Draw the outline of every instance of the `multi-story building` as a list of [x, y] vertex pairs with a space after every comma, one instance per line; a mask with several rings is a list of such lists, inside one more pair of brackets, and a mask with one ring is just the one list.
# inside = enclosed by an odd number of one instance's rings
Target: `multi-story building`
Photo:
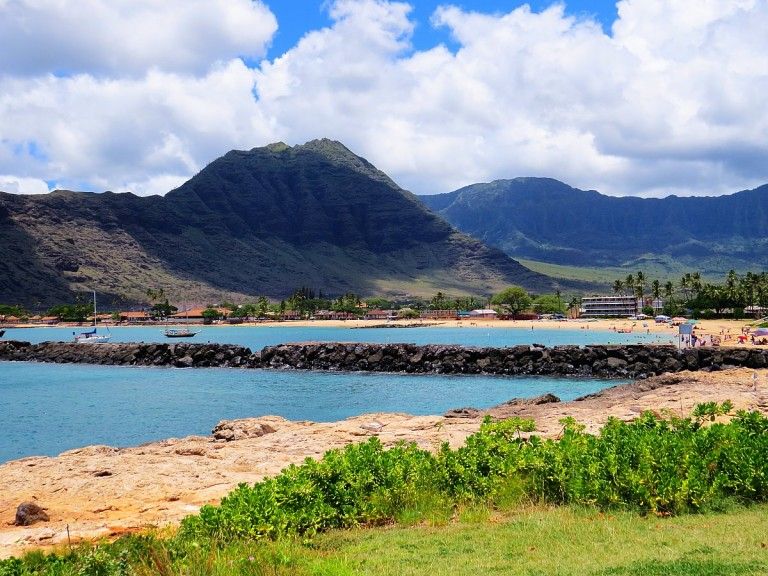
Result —
[[581, 317], [612, 317], [633, 316], [639, 313], [638, 300], [635, 296], [623, 296], [616, 295], [612, 296], [590, 296], [581, 298]]

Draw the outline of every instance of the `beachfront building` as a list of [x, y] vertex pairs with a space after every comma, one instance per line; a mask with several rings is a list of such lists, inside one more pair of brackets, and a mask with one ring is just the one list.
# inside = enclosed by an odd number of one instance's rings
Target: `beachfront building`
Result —
[[122, 311], [118, 313], [119, 321], [131, 324], [141, 323], [145, 323], [150, 321], [151, 319], [150, 315], [144, 311]]
[[397, 311], [395, 310], [371, 309], [373, 310], [368, 310], [365, 314], [364, 319], [369, 320], [393, 320], [397, 318]]
[[476, 309], [469, 312], [469, 319], [495, 319], [498, 317], [498, 313], [494, 310], [490, 309]]
[[[196, 307], [186, 310], [178, 311], [170, 316], [170, 319], [175, 323], [198, 323], [205, 320], [204, 312], [209, 308], [200, 307]], [[220, 307], [215, 307], [214, 310], [223, 318], [227, 318], [231, 312], [228, 308]]]
[[313, 314], [312, 319], [319, 320], [354, 320], [358, 318], [358, 316], [350, 312], [342, 311], [318, 310]]
[[604, 317], [628, 317], [638, 314], [638, 299], [634, 296], [626, 296], [614, 295], [612, 296], [591, 296], [583, 297], [581, 301], [581, 317], [591, 317], [595, 318]]
[[420, 312], [420, 316], [422, 319], [445, 320], [454, 320], [458, 318], [459, 314], [458, 310], [424, 310]]

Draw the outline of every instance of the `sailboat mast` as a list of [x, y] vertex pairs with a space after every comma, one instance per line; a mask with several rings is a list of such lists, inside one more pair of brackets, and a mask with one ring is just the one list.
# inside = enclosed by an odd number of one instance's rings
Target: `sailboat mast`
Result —
[[94, 324], [94, 328], [96, 328], [96, 321], [97, 323], [96, 316], [96, 293], [94, 289], [93, 291], [93, 304]]

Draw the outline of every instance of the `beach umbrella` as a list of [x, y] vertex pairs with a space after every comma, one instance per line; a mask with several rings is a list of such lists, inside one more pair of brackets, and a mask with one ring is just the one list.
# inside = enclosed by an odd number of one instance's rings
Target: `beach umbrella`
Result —
[[683, 317], [675, 317], [671, 319], [674, 322], [685, 322], [687, 319]]
[[670, 317], [665, 315], [657, 315], [654, 319], [657, 321], [665, 321], [670, 319]]
[[698, 320], [692, 319], [690, 319], [685, 322], [688, 324], [694, 325], [698, 323]]
[[768, 336], [768, 328], [757, 328], [752, 334], [757, 337], [761, 337]]

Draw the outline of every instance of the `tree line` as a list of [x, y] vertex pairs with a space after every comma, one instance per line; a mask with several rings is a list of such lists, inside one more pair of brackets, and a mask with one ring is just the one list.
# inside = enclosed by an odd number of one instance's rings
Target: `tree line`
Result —
[[644, 301], [648, 295], [654, 299], [662, 299], [664, 313], [671, 316], [690, 313], [698, 317], [704, 317], [708, 315], [722, 316], [726, 313], [734, 317], [744, 317], [746, 308], [755, 307], [768, 307], [768, 272], [748, 272], [741, 275], [730, 269], [722, 283], [705, 281], [699, 272], [686, 273], [677, 281], [667, 280], [663, 284], [657, 279], [649, 281], [643, 273], [629, 274], [626, 278], [614, 280], [613, 292], [622, 295], [633, 295]]
[[[570, 296], [567, 300], [558, 289], [552, 294], [532, 294], [520, 286], [510, 286], [489, 298], [472, 295], [456, 296], [439, 291], [427, 298], [388, 299], [384, 297], [362, 297], [352, 291], [333, 297], [307, 287], [298, 287], [288, 297], [279, 301], [272, 301], [264, 295], [240, 304], [227, 301], [208, 305], [203, 314], [207, 319], [220, 317], [219, 307], [229, 309], [228, 316], [235, 318], [256, 318], [279, 317], [289, 310], [307, 318], [320, 311], [346, 312], [362, 316], [367, 310], [378, 309], [402, 311], [402, 316], [415, 315], [424, 310], [454, 310], [465, 311], [493, 306], [499, 311], [513, 315], [529, 310], [543, 315], [562, 313], [579, 305], [578, 297]], [[701, 317], [727, 314], [737, 317], [745, 316], [745, 309], [752, 306], [768, 308], [768, 272], [739, 274], [731, 269], [721, 283], [705, 281], [699, 272], [685, 273], [678, 281], [651, 279], [643, 272], [632, 273], [613, 282], [613, 293], [620, 295], [631, 295], [645, 302], [647, 298], [663, 300], [663, 313], [672, 316], [689, 313]], [[82, 322], [92, 316], [93, 310], [89, 298], [84, 294], [77, 296], [74, 303], [60, 304], [47, 309], [45, 315], [54, 316], [63, 321]], [[149, 305], [146, 309], [151, 318], [164, 319], [178, 311], [178, 307], [170, 302], [165, 290], [149, 288], [146, 293]], [[0, 316], [12, 316], [24, 319], [31, 315], [27, 310], [17, 305], [0, 305]], [[113, 318], [119, 319], [115, 311]]]

